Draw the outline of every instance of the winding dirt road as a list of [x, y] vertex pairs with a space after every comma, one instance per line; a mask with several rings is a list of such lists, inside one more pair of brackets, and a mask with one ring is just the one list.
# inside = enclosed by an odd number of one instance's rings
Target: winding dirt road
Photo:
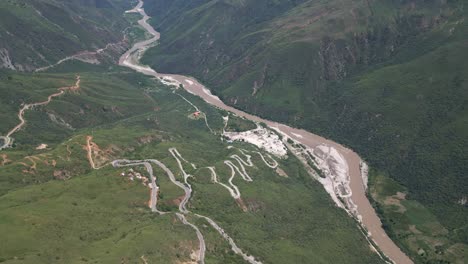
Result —
[[80, 89], [80, 84], [81, 80], [79, 75], [77, 75], [75, 85], [68, 87], [64, 87], [58, 88], [59, 92], [53, 94], [48, 96], [47, 100], [45, 101], [29, 104], [25, 104], [20, 110], [17, 116], [19, 117], [20, 123], [11, 130], [4, 136], [0, 137], [4, 142], [2, 146], [0, 146], [0, 150], [1, 150], [8, 147], [13, 143], [13, 138], [12, 140], [11, 136], [22, 128], [26, 123], [24, 116], [25, 111], [31, 109], [32, 107], [46, 105], [50, 103], [54, 97], [56, 97], [60, 96], [69, 90], [75, 91]]
[[221, 109], [229, 111], [239, 116], [244, 117], [255, 122], [262, 122], [279, 132], [289, 137], [311, 149], [323, 145], [334, 148], [345, 160], [347, 164], [347, 173], [349, 178], [351, 191], [350, 196], [352, 203], [356, 205], [356, 212], [354, 215], [367, 230], [370, 237], [383, 253], [394, 262], [400, 264], [408, 264], [413, 263], [411, 259], [403, 253], [387, 235], [383, 229], [381, 222], [372, 206], [366, 196], [365, 184], [362, 179], [360, 169], [361, 159], [357, 153], [337, 143], [306, 131], [268, 120], [246, 113], [225, 104], [217, 97], [211, 94], [209, 90], [193, 78], [180, 75], [166, 74], [159, 74], [150, 67], [139, 64], [140, 57], [148, 48], [154, 45], [160, 39], [160, 34], [147, 22], [150, 17], [148, 16], [143, 8], [143, 1], [139, 0], [138, 5], [133, 9], [127, 12], [139, 12], [143, 17], [138, 23], [154, 37], [136, 44], [120, 58], [119, 64], [128, 67], [146, 75], [152, 76], [160, 79], [169, 78], [182, 84], [187, 91], [202, 98], [208, 103]]

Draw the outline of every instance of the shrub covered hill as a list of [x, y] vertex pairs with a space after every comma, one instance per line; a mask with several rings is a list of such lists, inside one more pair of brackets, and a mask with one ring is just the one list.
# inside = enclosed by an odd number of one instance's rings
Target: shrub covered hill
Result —
[[[152, 23], [162, 34], [160, 45], [147, 52], [144, 61], [159, 71], [192, 75], [201, 80], [225, 101], [237, 107], [267, 118], [285, 122], [334, 139], [354, 149], [364, 157], [374, 169], [371, 176], [371, 195], [388, 231], [408, 253], [421, 262], [442, 261], [457, 263], [467, 257], [468, 223], [467, 193], [468, 145], [468, 36], [466, 0], [435, 1], [409, 0], [356, 1], [314, 0], [173, 0], [155, 0], [146, 2], [146, 10], [152, 18]], [[398, 191], [407, 195], [397, 199]], [[451, 253], [458, 256], [452, 260]]]
[[53, 64], [65, 57], [84, 51], [94, 51], [105, 47], [110, 43], [117, 43], [123, 40], [123, 29], [128, 26], [122, 15], [125, 10], [129, 9], [132, 1], [115, 0], [3, 0], [0, 3], [0, 68], [8, 68], [23, 71], [31, 71], [35, 69]]
[[[178, 181], [183, 181], [185, 172], [191, 175], [189, 181], [194, 191], [187, 205], [187, 220], [198, 227], [206, 243], [205, 263], [249, 263], [232, 251], [232, 247], [205, 219], [197, 217], [194, 213], [210, 217], [230, 236], [239, 248], [263, 263], [351, 263], [374, 264], [384, 263], [372, 249], [352, 218], [334, 204], [320, 184], [311, 178], [300, 162], [291, 153], [289, 159], [276, 159], [285, 173], [282, 177], [264, 163], [259, 155], [253, 155], [258, 149], [247, 143], [230, 144], [220, 140], [219, 133], [224, 130], [255, 127], [253, 123], [232, 117], [227, 128], [222, 122], [226, 113], [208, 105], [203, 100], [180, 89], [175, 91], [155, 80], [122, 68], [108, 71], [105, 65], [90, 67], [78, 62], [68, 62], [57, 67], [63, 72], [29, 73], [0, 72], [0, 105], [6, 121], [0, 124], [0, 132], [8, 131], [19, 122], [15, 117], [22, 98], [27, 98], [27, 102], [43, 101], [60, 87], [73, 85], [77, 73], [81, 79], [80, 88], [53, 99], [49, 104], [26, 111], [26, 126], [14, 135], [14, 147], [0, 151], [0, 231], [5, 242], [0, 248], [0, 264], [98, 263], [198, 263], [199, 239], [191, 227], [183, 224], [177, 216], [184, 191], [172, 182], [159, 166], [153, 166], [159, 188], [157, 209], [167, 213], [160, 215], [147, 208], [151, 190], [136, 178], [133, 182], [128, 176], [136, 171], [149, 178], [144, 166], [115, 168], [109, 163], [116, 159], [129, 159], [134, 160], [157, 159], [170, 169]], [[247, 183], [237, 174], [230, 180], [233, 171], [223, 162], [235, 155], [241, 156], [249, 151], [253, 167], [245, 166], [245, 171], [254, 179]], [[240, 191], [245, 211], [222, 185], [214, 183], [208, 166], [215, 168], [219, 182], [236, 186]], [[191, 118], [195, 110], [191, 103], [207, 115], [210, 128], [218, 134], [212, 134], [203, 119]], [[180, 168], [177, 161], [168, 151], [175, 147], [183, 159]], [[46, 149], [36, 148], [42, 144], [47, 144]], [[91, 162], [98, 168], [93, 170]]]

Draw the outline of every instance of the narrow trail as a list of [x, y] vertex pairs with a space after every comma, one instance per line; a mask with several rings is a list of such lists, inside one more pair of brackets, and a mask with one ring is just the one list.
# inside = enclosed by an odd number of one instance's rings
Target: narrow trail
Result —
[[24, 116], [25, 111], [37, 106], [41, 106], [49, 104], [53, 98], [63, 95], [67, 91], [76, 91], [80, 89], [80, 85], [81, 79], [79, 75], [77, 75], [75, 84], [72, 86], [59, 88], [57, 93], [52, 94], [48, 96], [47, 100], [40, 102], [33, 103], [29, 104], [24, 104], [17, 115], [20, 123], [11, 130], [4, 136], [0, 137], [4, 141], [2, 146], [0, 146], [0, 150], [5, 148], [10, 147], [13, 142], [12, 135], [17, 132], [26, 124], [26, 120]]
[[87, 157], [90, 164], [91, 168], [95, 169], [99, 169], [95, 166], [94, 160], [92, 156], [92, 149], [91, 144], [93, 137], [91, 136], [87, 136], [86, 141], [86, 143]]
[[75, 60], [77, 60], [93, 64], [98, 64], [100, 63], [98, 59], [96, 58], [91, 59], [88, 57], [96, 56], [101, 54], [112, 47], [116, 47], [123, 44], [128, 40], [125, 36], [123, 39], [117, 42], [113, 43], [108, 43], [105, 47], [92, 51], [82, 51], [59, 60], [55, 63], [44, 67], [38, 68], [33, 71], [36, 72], [36, 73], [46, 71], [68, 61]]
[[94, 161], [93, 155], [95, 143], [92, 142], [93, 138], [93, 137], [88, 135], [86, 138], [86, 144], [87, 158], [90, 164], [91, 168], [98, 170], [110, 164], [106, 162], [104, 165], [97, 167]]

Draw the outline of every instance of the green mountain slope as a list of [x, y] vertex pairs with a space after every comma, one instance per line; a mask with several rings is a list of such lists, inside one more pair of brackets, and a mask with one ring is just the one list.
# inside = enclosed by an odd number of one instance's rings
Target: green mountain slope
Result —
[[[466, 174], [467, 166], [468, 128], [466, 107], [468, 98], [466, 53], [468, 27], [464, 1], [244, 1], [157, 1], [147, 2], [147, 10], [153, 17], [152, 24], [162, 32], [160, 45], [150, 50], [144, 58], [145, 62], [161, 72], [181, 73], [196, 76], [229, 104], [268, 118], [289, 123], [337, 140], [356, 150], [374, 167], [397, 181], [398, 189], [407, 193], [406, 199], [418, 204], [445, 231], [436, 233], [412, 216], [420, 213], [409, 204], [406, 212], [396, 212], [395, 207], [385, 202], [385, 197], [375, 198], [386, 227], [403, 248], [421, 263], [429, 261], [450, 261], [456, 263], [466, 257], [468, 209], [463, 201], [468, 188]], [[397, 193], [387, 192], [389, 199]], [[371, 184], [377, 184], [375, 179], [371, 179]]]
[[23, 71], [28, 71], [53, 64], [65, 57], [84, 51], [93, 51], [104, 47], [109, 43], [116, 43], [123, 40], [123, 29], [129, 25], [123, 17], [123, 12], [131, 7], [131, 1], [113, 0], [72, 0], [68, 1], [46, 0], [6, 0], [0, 2], [0, 68], [8, 68]]
[[[184, 96], [207, 115], [210, 127], [218, 133], [224, 128], [223, 117], [226, 113], [212, 107], [181, 89], [174, 91], [154, 80], [121, 68], [110, 70], [77, 62], [69, 63], [56, 67], [61, 73], [23, 74], [1, 71], [0, 86], [2, 113], [8, 121], [0, 125], [3, 134], [18, 122], [15, 118], [19, 105], [23, 102], [41, 101], [61, 87], [73, 84], [77, 73], [81, 79], [80, 90], [68, 92], [56, 98], [49, 105], [34, 108], [25, 113], [26, 127], [13, 135], [15, 142], [14, 148], [0, 151], [0, 230], [9, 242], [0, 248], [0, 260], [4, 263], [78, 263], [87, 262], [112, 263], [118, 262], [138, 263], [144, 259], [149, 263], [189, 263], [198, 247], [198, 241], [194, 231], [179, 221], [176, 215], [183, 191], [171, 183], [163, 171], [155, 167], [158, 183], [160, 187], [158, 209], [169, 213], [162, 215], [151, 213], [147, 207], [150, 190], [137, 180], [132, 181], [120, 173], [130, 173], [129, 168], [114, 168], [108, 163], [117, 158], [140, 159], [158, 159], [169, 167], [180, 181], [184, 176], [168, 150], [175, 146], [186, 160], [197, 165], [184, 164], [184, 169], [193, 176], [189, 181], [195, 191], [188, 205], [190, 211], [211, 217], [231, 235], [239, 247], [265, 263], [305, 262], [330, 263], [381, 263], [380, 258], [371, 249], [355, 223], [344, 211], [336, 207], [320, 184], [312, 179], [293, 156], [279, 161], [281, 167], [289, 177], [282, 177], [266, 166], [258, 155], [252, 156], [253, 167], [245, 168], [254, 180], [250, 184], [237, 177], [232, 181], [240, 188], [245, 209], [229, 195], [228, 191], [220, 185], [213, 183], [207, 166], [215, 166], [219, 179], [227, 184], [231, 170], [222, 162], [234, 154], [243, 155], [239, 150], [228, 145], [250, 150], [257, 150], [252, 145], [241, 143], [229, 144], [210, 132], [203, 119], [191, 119], [194, 108], [180, 96]], [[199, 227], [207, 242], [206, 263], [245, 263], [206, 221], [191, 213], [186, 217]], [[102, 169], [92, 170], [86, 148], [89, 135], [96, 147], [91, 156], [97, 166], [105, 165]], [[235, 120], [231, 129], [254, 126], [249, 121]], [[46, 149], [35, 149], [39, 144], [48, 144]], [[134, 167], [135, 171], [145, 174], [143, 167]]]

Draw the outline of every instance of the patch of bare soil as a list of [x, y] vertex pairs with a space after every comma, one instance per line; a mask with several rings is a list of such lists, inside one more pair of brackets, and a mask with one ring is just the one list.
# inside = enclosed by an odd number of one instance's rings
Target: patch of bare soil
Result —
[[409, 229], [412, 233], [417, 234], [422, 234], [422, 232], [417, 229], [415, 225], [409, 225]]
[[67, 143], [66, 147], [67, 151], [67, 161], [70, 161], [71, 159], [72, 152], [69, 145]]
[[143, 254], [140, 258], [143, 262], [144, 264], [148, 264], [149, 263], [145, 256]]
[[61, 180], [65, 180], [70, 179], [72, 175], [70, 171], [66, 170], [54, 170], [53, 176], [57, 179]]
[[248, 208], [242, 199], [243, 198], [238, 198], [234, 200], [236, 201], [236, 202], [242, 210], [244, 212], [248, 212]]
[[285, 171], [279, 167], [277, 167], [276, 170], [276, 172], [279, 176], [287, 178], [289, 177]]
[[198, 262], [197, 263], [198, 250], [195, 249], [196, 247], [193, 242], [194, 241], [190, 241], [184, 240], [186, 241], [181, 241], [177, 247], [176, 250], [181, 256], [185, 256], [189, 255], [190, 256], [190, 260], [178, 260], [174, 263], [181, 264], [197, 264]]
[[182, 201], [184, 200], [185, 196], [186, 195], [181, 195], [183, 196], [180, 196], [170, 201], [170, 203], [174, 205], [179, 206]]
[[248, 211], [253, 212], [257, 212], [263, 209], [264, 209], [265, 205], [264, 203], [258, 200], [254, 199], [249, 199], [247, 200], [246, 201], [246, 206], [247, 204]]
[[402, 213], [403, 213], [407, 210], [405, 206], [401, 204], [401, 201], [405, 200], [406, 194], [407, 193], [397, 192], [398, 193], [392, 196], [386, 197], [385, 201], [384, 199], [384, 204], [387, 205], [393, 205], [398, 207], [398, 208], [397, 212]]
[[109, 164], [110, 161], [114, 159], [114, 155], [118, 152], [120, 152], [120, 150], [117, 146], [113, 145], [109, 145], [107, 148], [103, 149], [100, 148], [97, 144], [92, 141], [94, 137], [90, 136], [87, 136], [86, 140], [86, 144], [84, 148], [87, 152], [87, 156], [91, 167], [94, 169], [99, 169]]
[[142, 136], [136, 139], [139, 144], [148, 144], [156, 140], [160, 140], [161, 138], [161, 136], [159, 135], [144, 135], [146, 136]]
[[44, 150], [48, 148], [48, 145], [46, 144], [40, 144], [37, 148], [36, 146], [36, 150]]
[[39, 159], [40, 162], [41, 160], [38, 158], [33, 156], [29, 156], [24, 158], [26, 159], [30, 161], [31, 161], [32, 165], [30, 167], [30, 171], [36, 171], [37, 169], [37, 165], [36, 160], [38, 160]]
[[[467, 245], [461, 243], [457, 243], [449, 247], [446, 251], [446, 253], [453, 254], [453, 255], [458, 256], [464, 254], [464, 253], [468, 247]], [[455, 263], [459, 264], [458, 263], [462, 264], [463, 262], [463, 260], [459, 260], [461, 261]]]
[[0, 156], [2, 159], [0, 163], [0, 166], [3, 166], [12, 161], [10, 159], [9, 160], [7, 154], [1, 154]]
[[29, 164], [25, 162], [19, 162], [17, 163], [27, 168], [22, 170], [23, 173], [33, 174], [34, 175], [37, 171], [37, 167], [40, 163], [46, 166], [51, 166], [56, 167], [57, 163], [58, 162], [54, 159], [50, 159], [50, 155], [48, 154], [41, 154], [39, 155], [31, 156], [27, 156], [23, 159], [30, 162], [30, 164]]

